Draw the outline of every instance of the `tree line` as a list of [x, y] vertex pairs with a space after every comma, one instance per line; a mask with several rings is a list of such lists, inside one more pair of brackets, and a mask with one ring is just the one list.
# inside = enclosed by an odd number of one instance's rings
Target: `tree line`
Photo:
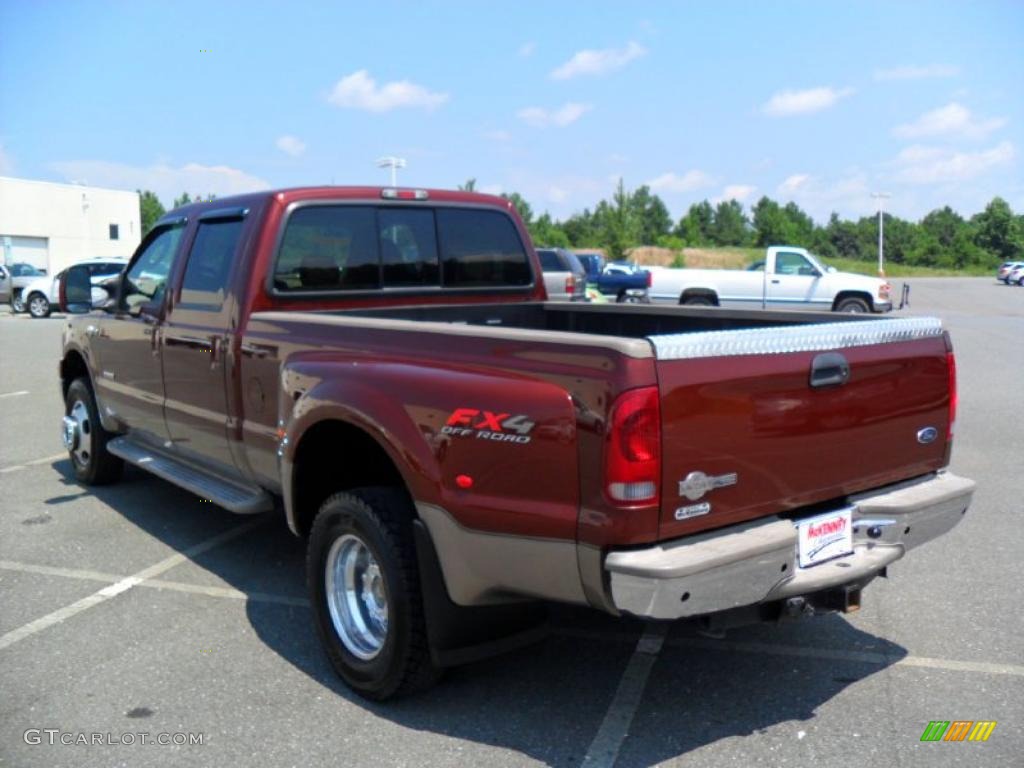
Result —
[[[628, 192], [620, 180], [611, 198], [557, 222], [547, 212], [536, 217], [529, 203], [516, 193], [505, 195], [516, 207], [537, 244], [575, 248], [597, 247], [604, 249], [613, 260], [627, 258], [631, 247], [651, 245], [677, 250], [687, 247], [762, 247], [785, 244], [805, 247], [821, 256], [873, 261], [877, 259], [878, 215], [848, 220], [833, 212], [826, 223], [818, 224], [794, 202], [782, 204], [763, 195], [749, 210], [736, 200], [694, 202], [680, 219], [674, 222], [663, 201], [646, 186]], [[888, 213], [884, 214], [884, 242], [887, 261], [909, 265], [959, 269], [970, 266], [993, 267], [1007, 260], [1024, 260], [1024, 215], [1016, 214], [1005, 200], [995, 196], [980, 213], [966, 218], [947, 206], [932, 211], [918, 221], [910, 221]]]
[[[626, 259], [631, 248], [650, 244], [678, 251], [685, 247], [761, 247], [784, 244], [806, 247], [818, 255], [872, 261], [877, 258], [878, 216], [865, 216], [854, 221], [841, 218], [834, 211], [824, 225], [816, 222], [794, 202], [782, 204], [763, 195], [749, 210], [736, 200], [725, 200], [713, 204], [707, 200], [692, 204], [679, 221], [674, 221], [663, 201], [646, 186], [629, 191], [620, 179], [611, 197], [558, 222], [547, 211], [537, 216], [529, 202], [517, 192], [502, 195], [513, 203], [537, 245], [573, 248], [602, 248], [612, 260]], [[948, 206], [932, 211], [916, 222], [887, 213], [883, 216], [886, 261], [908, 265], [958, 269], [971, 266], [994, 267], [1003, 261], [1024, 260], [1024, 215], [1015, 213], [1004, 199], [995, 196], [982, 211], [966, 219]], [[141, 222], [145, 234], [166, 211], [153, 191], [140, 191]], [[173, 201], [175, 208], [201, 198], [184, 194]], [[458, 188], [472, 192], [477, 184], [472, 178]]]

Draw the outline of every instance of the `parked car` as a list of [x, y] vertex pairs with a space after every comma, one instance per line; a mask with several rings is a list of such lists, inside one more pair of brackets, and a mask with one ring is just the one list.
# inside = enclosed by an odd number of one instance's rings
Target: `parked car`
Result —
[[541, 247], [537, 251], [541, 263], [545, 288], [550, 301], [586, 301], [586, 270], [576, 255], [566, 249]]
[[1009, 285], [1013, 285], [1024, 286], [1024, 264], [1021, 264], [1010, 271], [1005, 278], [1005, 282]]
[[[58, 287], [63, 271], [52, 277], [37, 277], [28, 282], [22, 290], [23, 302], [29, 313], [35, 319], [47, 318], [59, 303]], [[127, 259], [119, 258], [94, 258], [78, 263], [88, 267], [92, 283], [96, 284], [105, 279], [120, 273], [127, 264]]]
[[772, 246], [767, 249], [766, 258], [745, 270], [667, 268], [654, 270], [650, 292], [653, 300], [676, 304], [752, 308], [824, 310], [847, 313], [889, 312], [893, 307], [890, 283], [884, 279], [840, 272], [824, 265], [805, 249], [788, 246]]
[[46, 270], [37, 268], [27, 263], [15, 263], [1, 267], [4, 276], [0, 278], [0, 300], [9, 301], [13, 312], [18, 313], [26, 311], [22, 296], [24, 286], [35, 279], [46, 275]]
[[1008, 261], [1001, 264], [997, 270], [996, 279], [1007, 284], [1011, 284], [1010, 273], [1017, 269], [1024, 266], [1024, 262], [1018, 261]]
[[87, 486], [114, 482], [127, 461], [237, 514], [282, 510], [293, 533], [306, 538], [310, 613], [331, 665], [352, 689], [381, 700], [429, 685], [443, 666], [462, 663], [539, 638], [547, 600], [649, 619], [699, 618], [706, 629], [860, 607], [862, 589], [906, 554], [956, 526], [968, 508], [975, 484], [948, 472], [956, 408], [955, 361], [949, 336], [934, 317], [896, 318], [548, 302], [539, 264], [521, 219], [505, 199], [463, 191], [308, 187], [251, 194], [183, 207], [159, 219], [119, 278], [116, 306], [93, 312], [89, 268], [72, 266], [61, 279], [62, 310], [69, 311], [59, 372], [65, 402], [62, 435], [75, 477]]
[[635, 265], [625, 262], [611, 262], [606, 264], [603, 256], [595, 253], [576, 254], [586, 270], [588, 283], [596, 286], [600, 293], [611, 298], [620, 303], [648, 303], [650, 300], [648, 292], [652, 278], [650, 272]]

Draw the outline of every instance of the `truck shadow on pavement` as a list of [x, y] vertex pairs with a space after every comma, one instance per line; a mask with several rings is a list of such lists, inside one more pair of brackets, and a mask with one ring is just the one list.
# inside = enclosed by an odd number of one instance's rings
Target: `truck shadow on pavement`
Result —
[[[191, 559], [184, 574], [171, 572], [160, 578], [211, 584], [210, 576], [245, 594], [246, 618], [264, 645], [335, 696], [404, 728], [512, 751], [551, 766], [581, 765], [608, 711], [645, 625], [585, 609], [553, 607], [551, 636], [530, 648], [448, 671], [437, 687], [416, 696], [383, 705], [367, 702], [350, 692], [337, 678], [321, 650], [305, 600], [304, 543], [290, 534], [281, 515], [267, 515], [249, 532]], [[615, 765], [647, 767], [730, 737], [752, 735], [786, 723], [796, 733], [813, 727], [816, 711], [851, 684], [872, 676], [907, 655], [905, 648], [858, 629], [841, 616], [829, 615], [787, 624], [758, 626], [732, 630], [720, 645], [682, 625], [672, 626], [651, 673]], [[90, 490], [128, 522], [180, 552], [245, 521], [167, 483], [129, 467], [121, 484]], [[70, 491], [78, 487], [67, 460], [53, 464]], [[481, 753], [465, 747], [465, 762], [476, 762]], [[224, 599], [197, 594], [196, 600]], [[415, 754], [410, 743], [401, 754]]]

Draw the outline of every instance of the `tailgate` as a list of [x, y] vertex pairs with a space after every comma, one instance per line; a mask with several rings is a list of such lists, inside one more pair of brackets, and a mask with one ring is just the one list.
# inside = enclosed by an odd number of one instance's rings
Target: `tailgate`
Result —
[[[940, 469], [945, 463], [950, 411], [950, 384], [946, 341], [939, 321], [924, 317], [650, 337], [656, 348], [662, 422], [662, 492], [658, 538], [665, 539], [816, 504]], [[845, 382], [811, 386], [812, 367], [817, 359], [820, 379], [829, 378], [821, 363], [833, 366], [836, 351], [849, 363]]]

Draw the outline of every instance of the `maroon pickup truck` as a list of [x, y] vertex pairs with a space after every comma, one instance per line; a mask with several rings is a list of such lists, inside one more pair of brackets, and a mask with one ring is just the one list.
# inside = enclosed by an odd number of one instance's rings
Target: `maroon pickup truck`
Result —
[[67, 407], [62, 432], [78, 478], [87, 485], [113, 482], [127, 461], [239, 514], [282, 509], [293, 532], [308, 539], [307, 576], [315, 623], [331, 661], [345, 682], [364, 695], [380, 699], [425, 686], [439, 669], [536, 638], [546, 600], [652, 619], [692, 619], [711, 629], [820, 611], [857, 609], [862, 588], [908, 551], [952, 528], [966, 512], [975, 484], [947, 472], [956, 406], [955, 365], [948, 334], [931, 318], [870, 319], [822, 314], [546, 302], [540, 266], [522, 223], [508, 201], [486, 195], [429, 190], [326, 187], [267, 192], [185, 206], [166, 215], [146, 237], [123, 274], [104, 288], [73, 267], [61, 281], [62, 308], [69, 313], [59, 371]]

